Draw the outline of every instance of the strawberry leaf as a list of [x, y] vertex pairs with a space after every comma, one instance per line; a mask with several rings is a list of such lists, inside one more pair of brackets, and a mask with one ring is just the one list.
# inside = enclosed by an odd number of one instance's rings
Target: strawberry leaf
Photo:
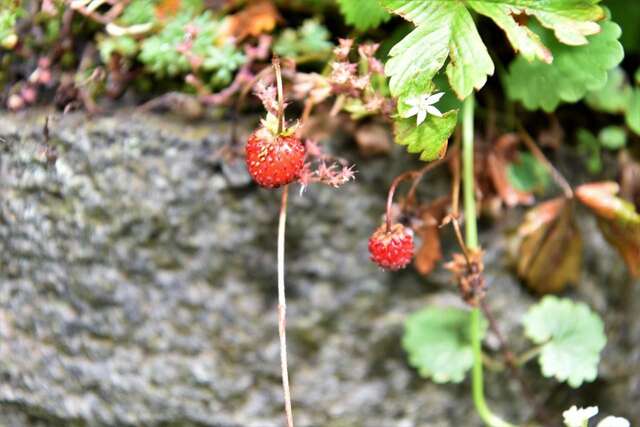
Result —
[[600, 111], [613, 114], [618, 113], [624, 113], [627, 109], [632, 93], [632, 88], [628, 83], [626, 74], [622, 68], [617, 67], [609, 70], [606, 84], [599, 90], [589, 92], [585, 99], [586, 103], [592, 108]]
[[604, 10], [597, 4], [600, 0], [558, 0], [541, 2], [537, 0], [471, 0], [453, 1], [431, 0], [381, 0], [382, 5], [392, 12], [403, 17], [416, 25], [415, 29], [391, 49], [385, 71], [390, 78], [390, 87], [393, 95], [398, 96], [405, 86], [418, 76], [430, 80], [444, 65], [449, 57], [446, 73], [453, 89], [459, 98], [463, 99], [475, 89], [480, 89], [494, 70], [494, 65], [479, 35], [470, 12], [474, 11], [490, 18], [504, 30], [514, 49], [530, 60], [537, 58], [548, 63], [552, 60], [551, 51], [544, 46], [539, 36], [517, 21], [515, 15], [524, 14], [535, 16], [544, 27], [551, 29], [562, 43], [573, 45], [587, 44], [586, 36], [597, 33], [600, 29], [596, 21], [604, 16]]
[[378, 27], [381, 24], [389, 20], [391, 16], [379, 3], [378, 0], [337, 0], [342, 14], [345, 18], [346, 23], [351, 25], [360, 31], [365, 31], [369, 29]]
[[431, 115], [420, 125], [416, 127], [414, 118], [406, 119], [396, 119], [394, 127], [395, 140], [397, 144], [406, 145], [409, 153], [420, 153], [420, 159], [424, 161], [431, 161], [444, 157], [448, 143], [448, 139], [454, 131], [457, 121], [457, 110], [446, 112], [441, 118]]
[[597, 368], [600, 358], [600, 354], [606, 343], [603, 323], [599, 316], [582, 303], [575, 303], [567, 299], [562, 299], [552, 296], [545, 296], [541, 302], [531, 307], [524, 317], [525, 335], [537, 344], [541, 345], [542, 349], [538, 360], [544, 377], [555, 377], [558, 381], [567, 382], [572, 388], [577, 388], [584, 382], [592, 382], [597, 376]]
[[554, 57], [553, 63], [547, 64], [538, 60], [531, 62], [522, 57], [517, 58], [509, 65], [509, 71], [504, 80], [507, 93], [511, 99], [521, 101], [528, 110], [541, 109], [549, 112], [555, 110], [561, 102], [576, 102], [584, 97], [588, 91], [593, 91], [603, 88], [607, 81], [607, 72], [618, 65], [624, 57], [623, 49], [618, 40], [622, 31], [618, 25], [610, 21], [604, 21], [601, 26], [603, 31], [590, 37], [588, 46], [567, 46], [555, 41], [550, 32], [539, 28], [537, 29], [543, 41], [550, 49]]
[[615, 247], [623, 258], [633, 276], [640, 277], [640, 215], [636, 210], [633, 204], [616, 196], [619, 191], [619, 185], [614, 182], [600, 182], [582, 185], [576, 189], [576, 195], [579, 200], [595, 213], [598, 219], [598, 225], [606, 240]]
[[640, 135], [640, 88], [636, 88], [631, 95], [626, 113], [625, 118], [626, 123], [632, 131], [639, 135]]
[[[427, 308], [413, 314], [407, 319], [402, 343], [409, 356], [410, 364], [418, 370], [421, 376], [433, 379], [435, 383], [462, 382], [466, 373], [471, 368], [473, 361], [469, 324], [469, 311], [455, 308]], [[487, 323], [483, 317], [481, 327], [481, 337], [486, 333]]]

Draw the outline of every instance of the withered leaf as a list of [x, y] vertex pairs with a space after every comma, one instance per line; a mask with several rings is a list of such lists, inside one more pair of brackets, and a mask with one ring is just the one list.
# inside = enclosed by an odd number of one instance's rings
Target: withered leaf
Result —
[[620, 190], [619, 185], [614, 182], [599, 182], [580, 186], [576, 190], [576, 197], [597, 216], [598, 225], [605, 238], [621, 254], [633, 277], [640, 277], [640, 215], [633, 204], [617, 196]]
[[573, 215], [574, 211], [574, 202], [565, 198], [556, 198], [543, 203], [530, 210], [518, 230], [518, 234], [521, 240], [518, 252], [517, 267], [517, 273], [524, 280], [528, 287], [541, 294], [558, 292], [562, 290], [570, 283], [577, 283], [579, 278], [582, 255], [582, 240]]
[[425, 275], [429, 274], [435, 267], [438, 261], [443, 258], [439, 233], [439, 226], [446, 213], [446, 209], [449, 203], [449, 197], [445, 196], [434, 201], [430, 204], [423, 207], [419, 210], [419, 215], [422, 221], [422, 225], [416, 229], [416, 234], [421, 238], [421, 245], [416, 253], [414, 261], [414, 267], [420, 274]]
[[480, 248], [475, 250], [468, 250], [467, 254], [457, 253], [453, 253], [453, 259], [444, 265], [445, 268], [453, 273], [455, 281], [457, 282], [460, 293], [464, 301], [471, 306], [477, 307], [485, 296], [486, 292], [486, 283], [483, 275], [484, 269], [483, 259], [484, 253]]
[[510, 133], [502, 136], [497, 140], [493, 148], [487, 155], [487, 170], [497, 193], [500, 198], [506, 206], [511, 207], [521, 204], [527, 205], [533, 203], [534, 199], [533, 195], [529, 192], [522, 191], [513, 187], [508, 178], [508, 167], [516, 155], [516, 148], [519, 142], [519, 138], [516, 134]]
[[222, 33], [227, 36], [233, 37], [238, 40], [251, 36], [258, 36], [258, 35], [271, 32], [281, 18], [276, 7], [271, 0], [256, 0], [251, 2], [248, 6], [239, 12], [228, 17]]

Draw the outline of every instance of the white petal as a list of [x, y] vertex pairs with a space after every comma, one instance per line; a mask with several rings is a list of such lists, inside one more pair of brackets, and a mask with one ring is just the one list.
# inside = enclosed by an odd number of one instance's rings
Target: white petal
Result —
[[416, 107], [421, 101], [421, 97], [419, 96], [415, 97], [409, 98], [405, 100], [404, 99], [404, 103], [408, 105]]
[[426, 101], [429, 105], [435, 104], [437, 102], [444, 96], [444, 92], [438, 92], [440, 93], [436, 93], [429, 96]]
[[426, 110], [428, 113], [438, 117], [442, 117], [442, 113], [435, 107], [431, 105], [430, 105], [426, 107]]
[[570, 409], [563, 412], [563, 416], [565, 425], [569, 427], [581, 427], [585, 426], [589, 419], [594, 416], [598, 413], [598, 407], [577, 408], [574, 404]]
[[420, 110], [417, 115], [417, 123], [418, 127], [421, 123], [423, 123], [427, 116], [427, 112], [423, 110]]
[[627, 419], [620, 417], [609, 416], [600, 421], [600, 422], [597, 427], [630, 427], [630, 423]]
[[418, 108], [414, 106], [408, 110], [404, 111], [401, 116], [404, 118], [408, 118], [413, 116], [419, 113], [419, 109]]

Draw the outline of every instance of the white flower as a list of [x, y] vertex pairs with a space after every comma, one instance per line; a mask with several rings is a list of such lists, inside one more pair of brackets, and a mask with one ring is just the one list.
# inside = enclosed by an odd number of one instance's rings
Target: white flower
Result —
[[564, 422], [567, 427], [587, 427], [588, 420], [593, 416], [597, 415], [598, 411], [597, 407], [578, 408], [574, 405], [569, 409], [563, 412]]
[[621, 417], [609, 416], [600, 421], [600, 422], [597, 427], [630, 427], [630, 422], [626, 419]]
[[417, 115], [417, 125], [420, 125], [426, 118], [428, 114], [431, 114], [438, 117], [442, 117], [442, 113], [433, 105], [441, 99], [444, 94], [443, 92], [437, 92], [439, 93], [421, 95], [405, 100], [405, 103], [412, 107], [402, 114], [402, 117], [407, 118]]

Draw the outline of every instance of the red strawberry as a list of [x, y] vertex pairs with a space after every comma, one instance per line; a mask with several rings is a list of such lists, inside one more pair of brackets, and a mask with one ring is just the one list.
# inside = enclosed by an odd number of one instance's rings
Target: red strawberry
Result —
[[290, 133], [275, 134], [264, 126], [250, 136], [246, 145], [246, 162], [248, 170], [253, 179], [261, 186], [269, 188], [276, 188], [290, 183], [297, 179], [303, 167], [306, 152], [304, 144], [294, 135]]
[[372, 235], [369, 239], [368, 244], [371, 260], [383, 268], [394, 271], [405, 267], [412, 261], [414, 247], [413, 238], [413, 232], [409, 229], [405, 228], [402, 224], [394, 224], [388, 232], [386, 224], [382, 224]]

